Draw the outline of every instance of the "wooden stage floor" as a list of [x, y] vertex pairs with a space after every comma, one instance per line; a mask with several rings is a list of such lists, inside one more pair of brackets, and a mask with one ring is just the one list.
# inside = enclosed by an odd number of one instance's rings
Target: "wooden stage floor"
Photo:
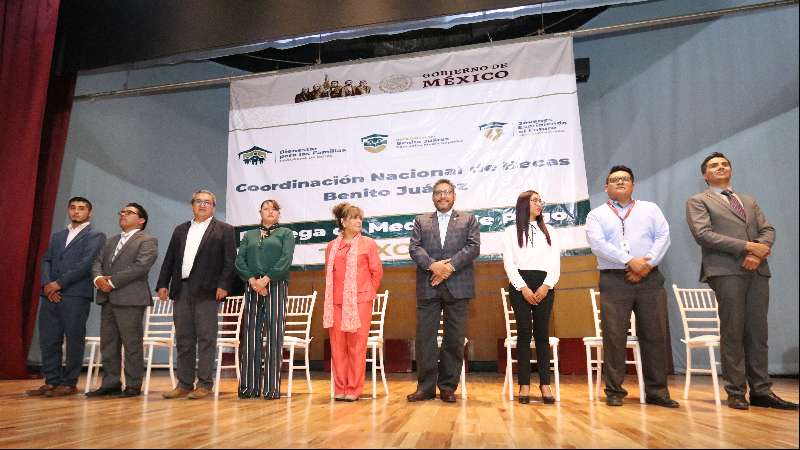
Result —
[[[530, 448], [576, 448], [593, 447], [616, 448], [798, 448], [798, 412], [759, 408], [742, 411], [714, 406], [709, 377], [693, 377], [692, 400], [682, 400], [682, 375], [669, 378], [672, 396], [682, 403], [679, 410], [639, 404], [635, 378], [628, 376], [626, 385], [631, 393], [622, 407], [607, 407], [603, 401], [589, 402], [585, 376], [562, 376], [560, 404], [546, 406], [537, 401], [524, 406], [501, 396], [502, 376], [491, 373], [470, 373], [467, 377], [469, 398], [450, 405], [437, 400], [408, 404], [404, 396], [415, 389], [415, 374], [389, 374], [390, 395], [386, 398], [380, 389], [377, 400], [365, 399], [352, 403], [333, 402], [329, 397], [328, 374], [319, 372], [312, 377], [314, 394], [309, 396], [304, 378], [296, 376], [294, 397], [270, 401], [261, 399], [237, 400], [234, 379], [223, 379], [221, 397], [193, 401], [161, 399], [161, 393], [169, 387], [169, 378], [162, 372], [153, 377], [150, 396], [128, 399], [87, 399], [82, 395], [56, 399], [24, 397], [22, 391], [39, 386], [42, 380], [0, 381], [0, 447], [41, 448], [147, 448], [158, 447], [213, 448], [483, 448], [513, 447]], [[775, 379], [775, 393], [789, 400], [798, 401], [798, 379]], [[371, 393], [369, 381], [365, 389]]]

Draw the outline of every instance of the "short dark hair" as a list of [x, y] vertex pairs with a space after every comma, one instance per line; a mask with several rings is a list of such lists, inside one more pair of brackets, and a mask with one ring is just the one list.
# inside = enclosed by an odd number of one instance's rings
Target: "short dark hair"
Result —
[[456, 188], [453, 182], [448, 179], [443, 178], [438, 180], [434, 183], [432, 187], [434, 188], [440, 184], [448, 184], [455, 193]]
[[611, 167], [606, 178], [606, 184], [608, 184], [608, 181], [611, 174], [615, 172], [622, 171], [626, 172], [630, 175], [631, 179], [631, 183], [635, 181], [633, 171], [629, 167], [622, 165], [616, 165], [612, 167]]
[[85, 203], [88, 205], [88, 209], [91, 211], [93, 207], [91, 202], [87, 199], [83, 197], [79, 196], [75, 196], [75, 197], [70, 198], [68, 202], [68, 207], [71, 203], [76, 202], [80, 202]]
[[140, 204], [133, 202], [126, 204], [126, 206], [135, 207], [138, 211], [138, 216], [143, 219], [144, 219], [144, 223], [142, 226], [141, 230], [145, 230], [148, 220], [148, 215], [146, 211]]
[[730, 161], [723, 153], [719, 152], [713, 152], [704, 159], [701, 164], [700, 169], [701, 175], [705, 175], [707, 164], [711, 159], [721, 157], [719, 158], [724, 158], [729, 164], [732, 168], [732, 165]]

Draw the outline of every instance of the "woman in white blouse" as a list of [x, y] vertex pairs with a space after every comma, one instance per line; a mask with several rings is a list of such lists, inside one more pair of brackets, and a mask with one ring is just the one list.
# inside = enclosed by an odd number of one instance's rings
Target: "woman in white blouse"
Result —
[[510, 282], [509, 290], [511, 303], [517, 320], [517, 342], [519, 402], [525, 404], [530, 402], [529, 390], [531, 366], [530, 361], [530, 340], [533, 333], [537, 355], [540, 389], [543, 402], [549, 404], [555, 403], [550, 386], [549, 324], [554, 298], [554, 287], [560, 277], [560, 248], [546, 226], [542, 214], [544, 203], [536, 191], [525, 191], [518, 196], [516, 207], [516, 224], [507, 227], [504, 233], [504, 245], [503, 260], [505, 270]]

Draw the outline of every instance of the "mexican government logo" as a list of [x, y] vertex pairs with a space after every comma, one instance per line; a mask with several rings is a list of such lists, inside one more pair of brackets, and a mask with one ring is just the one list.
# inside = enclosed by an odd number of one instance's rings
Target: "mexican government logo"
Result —
[[395, 75], [391, 75], [385, 78], [380, 82], [379, 86], [382, 91], [388, 93], [393, 93], [405, 91], [411, 88], [413, 81], [409, 76], [401, 74], [397, 74]]
[[482, 131], [485, 138], [493, 142], [498, 140], [503, 134], [503, 127], [507, 124], [500, 122], [491, 122], [480, 125], [479, 128]]
[[378, 134], [373, 134], [361, 138], [361, 141], [366, 151], [372, 153], [378, 153], [384, 150], [388, 143], [388, 135]]
[[268, 154], [272, 153], [271, 151], [261, 148], [257, 146], [254, 146], [249, 149], [238, 153], [238, 157], [247, 165], [260, 165], [264, 163]]

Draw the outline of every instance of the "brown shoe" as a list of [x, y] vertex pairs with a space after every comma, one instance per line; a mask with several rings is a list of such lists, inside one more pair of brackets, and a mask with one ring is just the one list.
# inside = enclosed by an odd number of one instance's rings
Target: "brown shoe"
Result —
[[169, 391], [162, 394], [162, 397], [166, 399], [174, 399], [186, 396], [192, 392], [193, 390], [184, 388], [180, 386], [178, 386], [173, 389]]
[[25, 391], [25, 396], [31, 396], [35, 397], [40, 396], [44, 396], [50, 391], [56, 388], [55, 386], [46, 384], [34, 389]]
[[451, 403], [455, 403], [456, 399], [455, 392], [451, 390], [440, 390], [440, 399], [445, 402]]
[[198, 387], [190, 393], [188, 394], [187, 398], [190, 399], [201, 399], [206, 397], [212, 393], [211, 389], [204, 387]]
[[413, 393], [407, 396], [407, 402], [415, 402], [435, 399], [435, 394], [433, 393], [429, 394], [419, 390], [418, 390]]
[[72, 395], [77, 394], [78, 390], [75, 386], [62, 385], [46, 392], [44, 396], [51, 397], [60, 397]]

